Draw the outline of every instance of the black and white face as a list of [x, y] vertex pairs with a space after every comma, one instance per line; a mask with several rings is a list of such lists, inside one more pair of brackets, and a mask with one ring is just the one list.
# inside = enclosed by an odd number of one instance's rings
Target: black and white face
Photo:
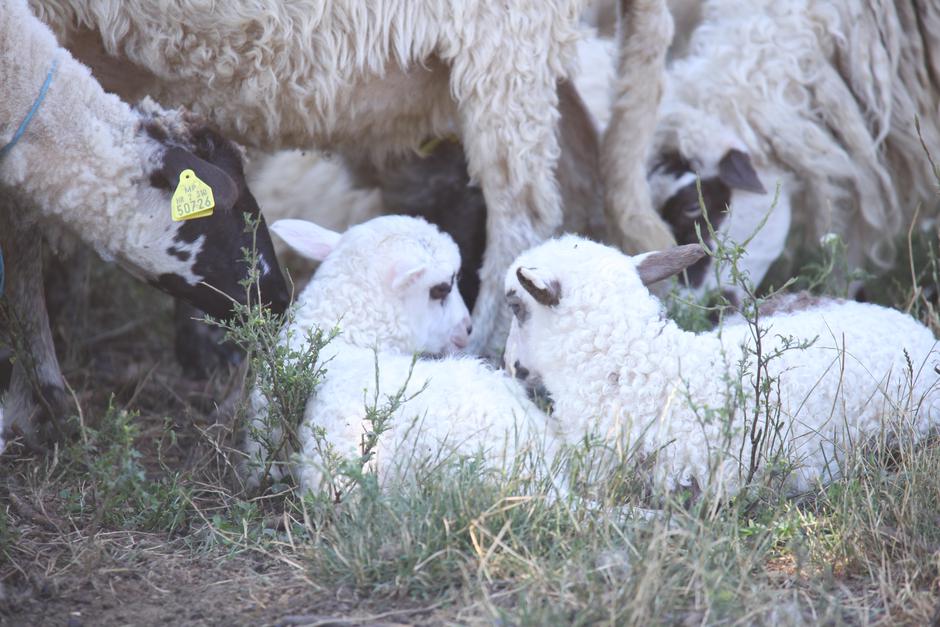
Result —
[[[674, 151], [664, 152], [653, 166], [649, 179], [654, 203], [663, 219], [669, 224], [679, 245], [698, 243], [700, 233], [705, 244], [712, 244], [703, 213], [696, 181], [701, 178], [701, 192], [711, 225], [716, 232], [722, 232], [736, 242], [744, 242], [758, 229], [770, 205], [767, 193], [747, 153], [736, 149], [729, 149], [717, 164], [702, 164], [694, 162]], [[783, 241], [775, 236], [772, 242], [759, 237], [751, 242], [750, 248], [768, 248], [751, 255], [751, 279], [759, 283], [771, 263], [782, 251]], [[686, 270], [689, 288], [700, 290], [714, 286], [711, 257], [705, 257]], [[785, 238], [789, 223], [788, 218], [782, 232]], [[771, 230], [780, 225], [773, 224]]]
[[513, 315], [504, 355], [504, 367], [514, 377], [523, 382], [530, 395], [549, 398], [550, 394], [544, 387], [541, 366], [549, 357], [541, 354], [545, 348], [537, 341], [542, 337], [549, 337], [553, 334], [551, 320], [554, 309], [561, 303], [562, 293], [560, 281], [549, 271], [538, 268], [518, 266], [506, 278], [506, 303]]
[[[163, 156], [162, 166], [152, 173], [150, 183], [157, 193], [159, 208], [154, 214], [153, 231], [141, 234], [138, 239], [147, 239], [130, 264], [153, 285], [216, 317], [226, 317], [231, 314], [234, 302], [244, 304], [260, 295], [260, 302], [269, 306], [277, 313], [283, 313], [289, 304], [289, 293], [276, 258], [270, 236], [259, 208], [245, 181], [240, 154], [234, 145], [208, 128], [193, 132], [191, 149], [169, 146]], [[216, 205], [212, 216], [176, 222], [171, 221], [168, 196], [177, 188], [180, 172], [191, 168], [200, 179], [212, 188]], [[242, 283], [250, 274], [243, 252], [253, 248], [258, 252], [259, 289], [246, 290]], [[147, 129], [155, 140], [165, 141], [165, 134], [159, 129]], [[246, 215], [259, 224], [255, 233], [246, 228]]]

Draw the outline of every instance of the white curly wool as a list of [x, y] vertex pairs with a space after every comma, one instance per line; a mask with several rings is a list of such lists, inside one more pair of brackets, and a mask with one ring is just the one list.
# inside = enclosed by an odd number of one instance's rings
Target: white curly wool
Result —
[[[224, 132], [253, 147], [271, 150], [282, 148], [337, 148], [353, 150], [376, 159], [419, 146], [428, 138], [448, 135], [457, 120], [471, 175], [484, 190], [488, 210], [486, 255], [481, 273], [483, 288], [475, 306], [475, 349], [495, 353], [502, 347], [508, 322], [500, 297], [501, 275], [517, 253], [551, 235], [563, 222], [554, 170], [559, 151], [555, 128], [558, 117], [556, 86], [574, 60], [578, 13], [586, 0], [511, 0], [495, 3], [472, 0], [384, 0], [377, 2], [272, 1], [250, 7], [238, 2], [123, 0], [30, 0], [39, 14], [69, 46], [85, 46], [84, 52], [98, 61], [126, 61], [150, 73], [147, 88], [160, 103], [185, 106], [210, 118]], [[112, 87], [140, 87], [119, 78]]]
[[[693, 33], [688, 55], [670, 64], [650, 167], [661, 165], [677, 155], [704, 179], [716, 175], [721, 160], [731, 148], [747, 152], [769, 194], [762, 196], [736, 189], [731, 199], [732, 215], [739, 213], [740, 233], [752, 232], [769, 208], [776, 183], [782, 184], [780, 207], [774, 213], [787, 213], [787, 220], [766, 228], [768, 240], [751, 242], [750, 248], [768, 247], [767, 261], [755, 262], [752, 278], [757, 284], [773, 260], [782, 252], [785, 232], [791, 210], [794, 228], [804, 230], [810, 243], [829, 231], [841, 234], [848, 245], [850, 262], [886, 268], [895, 260], [895, 239], [909, 224], [919, 202], [933, 203], [935, 180], [915, 129], [915, 116], [921, 119], [924, 140], [934, 154], [940, 153], [940, 88], [935, 80], [940, 64], [934, 45], [940, 35], [940, 5], [933, 1], [885, 2], [877, 0], [709, 0], [703, 4], [703, 21]], [[676, 175], [661, 170], [653, 181], [654, 206], [659, 206], [676, 190], [669, 185]], [[724, 207], [708, 207], [714, 215]]]
[[[477, 359], [455, 356], [418, 360], [409, 378], [413, 353], [450, 351], [440, 340], [421, 336], [421, 328], [453, 324], [444, 319], [418, 315], [424, 307], [436, 311], [463, 304], [455, 284], [444, 303], [429, 301], [429, 287], [452, 280], [461, 262], [453, 240], [418, 217], [384, 216], [353, 227], [316, 255], [324, 260], [300, 297], [292, 325], [285, 331], [296, 348], [305, 340], [306, 330], [340, 328], [340, 335], [323, 349], [320, 358], [328, 373], [309, 401], [300, 431], [301, 449], [295, 457], [295, 474], [305, 489], [317, 490], [324, 478], [323, 463], [313, 429], [323, 429], [324, 437], [336, 452], [348, 459], [359, 458], [364, 434], [373, 428], [366, 419], [366, 407], [378, 393], [378, 406], [408, 382], [403, 406], [393, 414], [390, 430], [380, 437], [370, 464], [384, 481], [404, 480], [417, 465], [443, 459], [454, 453], [473, 455], [481, 451], [489, 465], [505, 469], [525, 447], [550, 446], [546, 439], [547, 418], [530, 401], [517, 381]], [[393, 268], [418, 267], [424, 271], [411, 285], [396, 289]], [[249, 457], [249, 479], [265, 461], [263, 448], [249, 437], [246, 447]], [[264, 403], [257, 391], [253, 393], [254, 428], [263, 428]], [[282, 232], [277, 222], [271, 230]]]
[[[662, 305], [643, 284], [641, 273], [658, 280], [700, 257], [700, 252], [673, 266], [663, 265], [689, 246], [633, 258], [573, 235], [546, 243], [520, 256], [507, 273], [505, 284], [515, 315], [507, 349], [507, 362], [541, 382], [554, 401], [554, 420], [570, 442], [593, 430], [651, 457], [655, 454], [654, 478], [668, 487], [718, 481], [732, 493], [739, 486], [738, 459], [745, 416], [751, 417], [755, 404], [749, 376], [738, 380], [736, 367], [746, 345], [755, 346], [747, 324], [731, 324], [710, 333], [693, 334], [682, 330], [665, 316]], [[940, 396], [937, 367], [940, 357], [932, 332], [907, 315], [887, 308], [853, 302], [828, 302], [809, 309], [763, 317], [760, 324], [769, 330], [763, 341], [764, 354], [782, 346], [784, 337], [816, 341], [807, 349], [787, 351], [769, 363], [770, 376], [778, 378], [780, 410], [789, 457], [797, 462], [789, 488], [798, 491], [836, 475], [850, 445], [878, 434], [891, 417], [899, 417], [920, 434], [940, 422]], [[740, 383], [747, 397], [731, 423], [723, 423], [715, 412], [726, 406], [726, 391]], [[650, 273], [658, 266], [667, 272]]]

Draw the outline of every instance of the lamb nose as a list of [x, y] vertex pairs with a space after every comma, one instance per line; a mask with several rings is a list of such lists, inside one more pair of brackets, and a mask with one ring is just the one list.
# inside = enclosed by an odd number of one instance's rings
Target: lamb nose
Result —
[[466, 327], [467, 333], [469, 336], [472, 332], [472, 328], [473, 330], [472, 324]]
[[522, 366], [518, 360], [514, 362], [514, 367], [516, 378], [524, 380], [528, 377], [529, 373], [528, 369]]

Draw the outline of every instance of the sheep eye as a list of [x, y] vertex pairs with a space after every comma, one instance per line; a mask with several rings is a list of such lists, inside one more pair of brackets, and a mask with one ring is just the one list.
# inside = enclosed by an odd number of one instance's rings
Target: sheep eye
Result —
[[518, 318], [522, 310], [522, 305], [518, 302], [512, 300], [509, 304], [513, 316]]
[[451, 291], [452, 287], [451, 284], [445, 283], [440, 283], [430, 288], [429, 293], [430, 300], [439, 300], [443, 301]]
[[685, 209], [684, 214], [687, 218], [692, 219], [696, 219], [702, 215], [702, 210], [699, 204], [697, 203]]

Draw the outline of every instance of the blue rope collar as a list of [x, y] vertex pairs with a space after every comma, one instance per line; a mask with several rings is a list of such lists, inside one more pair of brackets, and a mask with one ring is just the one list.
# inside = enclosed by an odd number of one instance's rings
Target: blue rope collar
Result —
[[[47, 94], [49, 88], [51, 84], [53, 76], [57, 68], [58, 60], [54, 59], [39, 92], [37, 98], [14, 134], [10, 142], [0, 148], [0, 161], [2, 161], [24, 134], [29, 124], [38, 110]], [[0, 250], [0, 297], [2, 297], [4, 290], [5, 277], [2, 250]]]
[[[32, 119], [38, 110], [46, 95], [51, 83], [54, 73], [57, 68], [58, 60], [53, 60], [44, 82], [35, 101], [15, 133], [11, 141], [0, 149], [0, 160], [2, 160], [22, 137]], [[2, 288], [2, 281], [0, 281], [0, 288]], [[2, 278], [2, 272], [0, 272], [0, 278]], [[2, 266], [0, 266], [0, 271], [2, 271]]]

